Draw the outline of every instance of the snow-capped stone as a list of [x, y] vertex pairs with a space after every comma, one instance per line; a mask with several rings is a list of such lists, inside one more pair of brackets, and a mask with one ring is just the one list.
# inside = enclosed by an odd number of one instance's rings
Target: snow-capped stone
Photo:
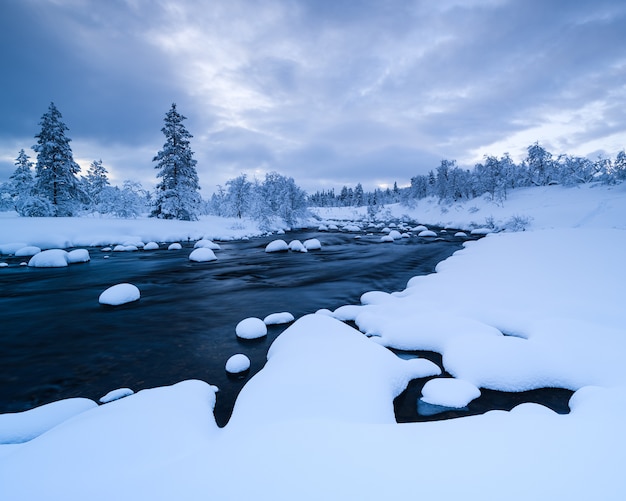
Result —
[[20, 249], [27, 246], [27, 243], [14, 242], [12, 243], [0, 244], [0, 254], [3, 254], [8, 255], [13, 254]]
[[220, 245], [216, 243], [209, 239], [202, 239], [200, 240], [199, 240], [195, 243], [194, 248], [207, 248], [213, 250], [219, 250], [221, 249]]
[[461, 231], [454, 233], [455, 238], [456, 237], [467, 237], [467, 234], [465, 232]]
[[276, 239], [266, 245], [265, 251], [266, 253], [281, 252], [287, 251], [289, 250], [289, 246], [288, 245], [285, 241], [281, 239]]
[[26, 246], [19, 249], [14, 253], [15, 257], [32, 257], [32, 256], [41, 252], [41, 248], [40, 248], [36, 246]]
[[493, 230], [489, 228], [476, 228], [470, 231], [471, 235], [486, 235], [493, 232]]
[[289, 323], [295, 320], [294, 316], [288, 312], [281, 312], [279, 313], [274, 313], [269, 315], [265, 317], [263, 321], [265, 325], [275, 325]]
[[214, 253], [210, 248], [205, 247], [201, 247], [193, 250], [189, 256], [189, 261], [200, 262], [206, 262], [218, 260]]
[[391, 229], [392, 228], [385, 226], [387, 227], [382, 228], [381, 232], [388, 234], [390, 233]]
[[360, 227], [358, 225], [354, 224], [348, 224], [343, 227], [343, 229], [346, 231], [353, 232], [357, 232], [362, 231]]
[[146, 243], [143, 248], [145, 251], [158, 250], [159, 248], [159, 247], [158, 243], [157, 243], [153, 241]]
[[66, 267], [69, 263], [68, 254], [65, 250], [59, 249], [49, 249], [34, 255], [30, 260], [27, 266], [34, 267]]
[[392, 236], [388, 235], [385, 235], [381, 237], [380, 241], [386, 243], [390, 243], [394, 242], [394, 238]]
[[320, 226], [319, 224], [318, 231], [328, 231], [328, 229], [329, 229], [327, 225], [323, 224], [321, 224]]
[[417, 235], [420, 237], [436, 237], [437, 235], [434, 231], [428, 230], [423, 230]]
[[182, 249], [182, 245], [181, 244], [176, 242], [177, 243], [173, 243], [168, 246], [168, 250], [180, 250]]
[[103, 252], [111, 252], [112, 250], [112, 248], [108, 246], [103, 248], [100, 250]]
[[390, 237], [394, 240], [398, 240], [401, 239], [401, 234], [399, 231], [395, 230], [391, 230], [388, 235]]
[[235, 374], [247, 371], [250, 367], [250, 359], [246, 355], [242, 354], [235, 354], [228, 359], [225, 366], [225, 370], [229, 373]]
[[9, 266], [8, 263], [4, 262], [0, 262], [0, 268], [7, 267]]
[[246, 339], [254, 339], [262, 337], [267, 335], [267, 327], [265, 323], [261, 319], [254, 317], [249, 317], [239, 322], [236, 327], [236, 334], [239, 338]]
[[284, 235], [285, 233], [286, 232], [282, 229], [280, 229], [275, 233], [278, 235]]
[[304, 246], [300, 240], [294, 240], [289, 243], [289, 250], [293, 251], [294, 252], [302, 252], [306, 254], [307, 250]]
[[311, 250], [319, 250], [322, 248], [321, 244], [319, 240], [315, 238], [311, 239], [305, 240], [303, 244], [306, 249], [310, 251]]
[[98, 406], [94, 401], [84, 398], [71, 398], [57, 401], [22, 412], [0, 414], [0, 444], [16, 444], [26, 442], [40, 435], [61, 423], [79, 414]]
[[133, 390], [126, 388], [118, 388], [120, 389], [113, 390], [109, 392], [98, 400], [102, 403], [107, 403], [113, 401], [118, 400], [127, 396], [134, 394]]
[[405, 232], [401, 234], [401, 238], [408, 239], [412, 236], [408, 233]]
[[118, 244], [120, 245], [116, 245], [113, 249], [113, 252], [131, 252], [138, 251], [138, 247], [135, 245], [126, 245]]
[[466, 406], [473, 400], [481, 395], [480, 390], [473, 384], [467, 381], [453, 378], [438, 378], [427, 381], [422, 390], [422, 400], [427, 403], [444, 407], [457, 408], [462, 408]]
[[412, 228], [411, 229], [412, 232], [419, 232], [428, 230], [428, 228], [424, 225], [418, 225]]
[[127, 283], [122, 283], [113, 286], [105, 290], [99, 297], [99, 303], [105, 305], [115, 306], [124, 304], [139, 300], [140, 298], [140, 291], [135, 285]]
[[68, 252], [68, 262], [69, 264], [89, 262], [90, 261], [90, 257], [89, 253], [87, 249], [76, 249]]

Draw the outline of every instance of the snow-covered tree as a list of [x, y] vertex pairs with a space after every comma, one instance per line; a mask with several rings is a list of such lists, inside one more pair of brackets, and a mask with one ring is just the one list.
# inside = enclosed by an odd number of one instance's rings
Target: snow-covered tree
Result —
[[47, 201], [50, 208], [50, 216], [70, 216], [74, 214], [84, 196], [79, 181], [76, 175], [81, 169], [74, 160], [70, 144], [71, 139], [64, 134], [68, 129], [61, 119], [62, 115], [52, 102], [47, 112], [42, 117], [41, 124], [41, 132], [35, 136], [38, 140], [32, 149], [37, 152], [36, 177], [34, 189], [34, 196]]
[[228, 189], [226, 196], [226, 202], [228, 214], [240, 218], [245, 215], [248, 215], [251, 203], [252, 203], [252, 184], [247, 179], [246, 173], [226, 182], [226, 185]]
[[156, 177], [161, 179], [156, 188], [156, 198], [152, 216], [166, 219], [197, 220], [199, 213], [201, 202], [199, 181], [196, 169], [196, 161], [193, 157], [193, 152], [190, 147], [190, 140], [193, 136], [187, 131], [182, 121], [187, 118], [177, 112], [175, 102], [166, 115], [162, 131], [166, 138], [163, 148], [152, 160], [159, 163], [154, 167], [159, 170]]
[[107, 175], [108, 172], [102, 163], [102, 160], [95, 160], [91, 163], [86, 176], [82, 178], [88, 198], [88, 203], [91, 209], [99, 212], [103, 212], [102, 204], [104, 197], [106, 187], [110, 185]]
[[10, 179], [8, 186], [9, 195], [13, 201], [13, 208], [21, 215], [28, 215], [28, 208], [31, 204], [33, 198], [32, 193], [34, 186], [34, 181], [32, 173], [32, 168], [33, 164], [30, 160], [30, 157], [21, 149], [15, 162], [16, 168]]
[[552, 157], [552, 154], [546, 150], [537, 142], [527, 148], [527, 155], [526, 162], [531, 183], [538, 186], [547, 185], [554, 181], [555, 181], [555, 163]]

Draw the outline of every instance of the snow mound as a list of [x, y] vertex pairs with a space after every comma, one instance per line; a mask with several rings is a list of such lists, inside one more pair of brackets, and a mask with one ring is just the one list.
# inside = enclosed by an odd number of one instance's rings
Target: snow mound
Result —
[[266, 253], [281, 252], [287, 251], [289, 250], [289, 246], [288, 245], [285, 241], [281, 239], [277, 239], [267, 244], [265, 251]]
[[467, 381], [451, 378], [438, 378], [427, 381], [422, 390], [422, 400], [430, 404], [444, 407], [455, 408], [462, 408], [466, 406], [473, 400], [481, 396], [481, 391], [473, 384]]
[[410, 229], [413, 232], [419, 233], [419, 232], [428, 230], [428, 228], [424, 225], [418, 225]]
[[1, 262], [0, 265], [0, 267], [7, 267], [9, 266], [8, 263], [4, 262]]
[[390, 237], [394, 240], [398, 240], [402, 238], [402, 237], [401, 233], [397, 230], [391, 230], [388, 235]]
[[151, 242], [146, 243], [143, 248], [146, 251], [154, 250], [158, 250], [159, 248], [159, 244], [153, 241], [149, 241]]
[[267, 335], [267, 327], [265, 323], [261, 319], [254, 317], [249, 317], [239, 322], [236, 327], [236, 333], [237, 337], [244, 339], [256, 339]]
[[403, 238], [407, 239], [411, 237], [411, 235], [410, 234], [405, 232], [401, 234], [401, 238]]
[[308, 252], [300, 240], [294, 240], [289, 243], [289, 250], [293, 251], [294, 252], [301, 252], [305, 253]]
[[465, 232], [461, 231], [454, 233], [455, 238], [456, 237], [467, 237], [467, 234]]
[[14, 253], [15, 257], [31, 257], [41, 252], [41, 248], [40, 248], [36, 246], [26, 246], [19, 249]]
[[64, 250], [60, 249], [49, 249], [34, 255], [29, 261], [28, 266], [33, 267], [66, 267], [69, 263], [68, 253]]
[[29, 245], [27, 243], [17, 242], [10, 242], [12, 243], [0, 244], [0, 254], [3, 254], [8, 255], [13, 254], [20, 249]]
[[102, 403], [108, 403], [128, 396], [134, 394], [133, 390], [126, 388], [118, 388], [120, 389], [113, 390], [109, 392], [98, 400]]
[[293, 322], [295, 318], [291, 313], [287, 312], [282, 312], [278, 313], [274, 313], [269, 315], [265, 317], [263, 321], [265, 325], [275, 325], [288, 323]]
[[361, 227], [355, 224], [348, 224], [342, 227], [344, 231], [353, 232], [358, 232], [362, 231]]
[[221, 249], [220, 245], [216, 243], [209, 239], [201, 239], [195, 243], [194, 248], [207, 248], [211, 250], [219, 250]]
[[231, 374], [235, 374], [247, 371], [250, 367], [250, 359], [246, 355], [242, 354], [235, 354], [228, 359], [225, 366], [225, 370]]
[[15, 444], [29, 441], [74, 416], [98, 406], [94, 401], [84, 398], [72, 398], [58, 401], [21, 412], [0, 414], [0, 444]]
[[380, 241], [384, 243], [392, 243], [394, 242], [394, 238], [392, 236], [388, 235], [385, 235], [381, 237]]
[[214, 253], [210, 248], [206, 247], [201, 247], [193, 250], [189, 256], [189, 261], [200, 262], [206, 262], [218, 260]]
[[315, 238], [311, 239], [309, 239], [304, 241], [303, 245], [308, 251], [313, 250], [319, 250], [322, 248], [321, 244], [319, 240]]
[[168, 246], [168, 250], [180, 250], [182, 249], [182, 245], [179, 243], [173, 243]]
[[113, 286], [105, 290], [99, 297], [99, 303], [105, 305], [116, 306], [136, 301], [140, 299], [140, 291], [135, 285], [127, 283], [122, 283]]
[[328, 231], [328, 226], [324, 224], [322, 224], [318, 226], [318, 231]]
[[118, 244], [120, 245], [116, 245], [113, 249], [113, 252], [131, 252], [138, 251], [138, 247], [135, 245], [126, 245]]
[[68, 262], [69, 264], [90, 262], [90, 257], [89, 253], [87, 249], [76, 249], [68, 252]]
[[421, 237], [436, 237], [437, 235], [434, 231], [428, 230], [424, 230], [420, 232], [419, 232], [418, 236]]

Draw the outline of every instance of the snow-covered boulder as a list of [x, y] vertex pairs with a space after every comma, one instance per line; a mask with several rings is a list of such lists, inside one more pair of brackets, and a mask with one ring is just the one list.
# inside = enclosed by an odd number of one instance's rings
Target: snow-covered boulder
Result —
[[388, 235], [385, 235], [381, 237], [380, 241], [384, 243], [390, 243], [394, 242], [394, 238], [392, 236]]
[[436, 232], [429, 230], [423, 230], [417, 235], [420, 237], [432, 238], [437, 236]]
[[69, 264], [90, 262], [90, 257], [89, 253], [87, 249], [76, 249], [68, 252], [68, 262]]
[[118, 388], [120, 389], [113, 390], [109, 392], [98, 400], [102, 403], [108, 403], [134, 394], [133, 390], [126, 388]]
[[319, 240], [315, 238], [311, 239], [307, 239], [303, 244], [304, 246], [308, 251], [313, 250], [319, 250], [322, 248], [321, 244]]
[[127, 283], [122, 283], [113, 286], [105, 290], [99, 297], [99, 303], [105, 305], [116, 306], [136, 301], [140, 299], [140, 291], [135, 285]]
[[427, 403], [444, 407], [455, 408], [462, 408], [466, 406], [473, 400], [481, 396], [481, 391], [473, 384], [467, 381], [451, 378], [438, 378], [427, 381], [422, 390], [422, 400]]
[[465, 232], [461, 231], [454, 233], [455, 238], [456, 237], [463, 237], [463, 238], [467, 237], [467, 234]]
[[399, 231], [395, 230], [391, 230], [388, 235], [390, 237], [394, 240], [398, 240], [401, 239], [401, 234]]
[[419, 233], [419, 232], [428, 230], [428, 228], [424, 225], [418, 225], [410, 229], [413, 232]]
[[133, 252], [138, 251], [138, 247], [135, 245], [126, 245], [118, 244], [120, 245], [116, 245], [113, 249], [113, 252]]
[[301, 252], [305, 253], [308, 252], [300, 240], [294, 240], [289, 243], [289, 250], [293, 252]]
[[14, 444], [26, 442], [40, 435], [74, 416], [98, 406], [94, 401], [84, 398], [71, 398], [58, 401], [21, 412], [0, 414], [0, 444]]
[[0, 268], [8, 267], [9, 266], [8, 263], [4, 262], [0, 262]]
[[406, 239], [408, 239], [412, 236], [409, 233], [405, 232], [401, 234], [401, 238]]
[[266, 245], [265, 251], [266, 253], [281, 252], [287, 251], [289, 250], [289, 246], [288, 245], [285, 241], [281, 239], [276, 239]]
[[15, 251], [15, 257], [31, 257], [41, 252], [41, 248], [40, 248], [36, 246], [25, 246]]
[[493, 230], [489, 228], [476, 228], [472, 230], [471, 231], [471, 235], [476, 235], [480, 236], [482, 235], [486, 235], [493, 232]]
[[235, 354], [228, 359], [225, 366], [225, 369], [228, 373], [235, 374], [241, 373], [247, 371], [250, 367], [250, 359], [246, 355], [242, 354]]
[[195, 243], [194, 248], [207, 248], [213, 250], [219, 250], [221, 249], [220, 245], [216, 243], [209, 239], [202, 239], [200, 240], [199, 240]]
[[329, 229], [327, 225], [323, 224], [322, 224], [318, 226], [318, 231], [328, 231]]
[[68, 253], [64, 250], [60, 249], [49, 249], [34, 255], [29, 261], [28, 266], [33, 267], [66, 267], [69, 263]]
[[214, 253], [210, 248], [206, 247], [201, 247], [193, 250], [189, 256], [189, 261], [200, 262], [208, 262], [218, 260]]
[[173, 243], [168, 246], [168, 250], [180, 250], [182, 249], [182, 245], [180, 243], [174, 242], [176, 243]]
[[360, 226], [359, 226], [355, 224], [348, 224], [343, 227], [344, 232], [345, 231], [352, 232], [358, 232], [362, 231]]
[[0, 244], [0, 254], [11, 255], [9, 254], [14, 254], [20, 249], [27, 246], [27, 244], [25, 243], [17, 242], [14, 242], [10, 243]]
[[143, 248], [145, 251], [158, 250], [159, 248], [159, 247], [158, 243], [157, 243], [153, 241], [146, 243]]
[[265, 323], [261, 319], [254, 317], [249, 317], [239, 322], [236, 327], [236, 333], [237, 337], [244, 339], [255, 339], [260, 338], [267, 335], [267, 327]]
[[269, 315], [265, 317], [263, 321], [265, 325], [273, 325], [284, 324], [292, 322], [295, 320], [294, 316], [288, 312], [282, 312], [278, 313], [274, 313]]

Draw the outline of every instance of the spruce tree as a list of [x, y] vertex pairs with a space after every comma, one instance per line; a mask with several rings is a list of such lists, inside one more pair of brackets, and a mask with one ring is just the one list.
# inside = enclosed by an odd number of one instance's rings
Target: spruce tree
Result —
[[199, 192], [200, 186], [195, 166], [197, 162], [193, 157], [189, 139], [193, 137], [186, 129], [182, 122], [187, 118], [177, 112], [175, 102], [165, 117], [163, 130], [166, 140], [162, 150], [152, 160], [159, 163], [154, 167], [159, 170], [156, 177], [161, 179], [156, 188], [156, 198], [152, 216], [166, 219], [197, 220], [200, 209], [201, 198]]
[[83, 178], [85, 186], [85, 190], [89, 199], [89, 204], [91, 209], [100, 212], [102, 207], [101, 206], [105, 189], [109, 186], [109, 182], [106, 169], [103, 165], [101, 160], [94, 160], [88, 169], [87, 176]]
[[79, 182], [76, 175], [81, 169], [74, 160], [70, 144], [71, 139], [64, 134], [69, 128], [61, 121], [62, 115], [52, 102], [47, 112], [42, 117], [41, 124], [41, 132], [35, 136], [38, 140], [32, 149], [37, 152], [36, 179], [34, 193], [37, 197], [48, 201], [51, 207], [51, 216], [71, 216], [75, 211], [82, 196]]

